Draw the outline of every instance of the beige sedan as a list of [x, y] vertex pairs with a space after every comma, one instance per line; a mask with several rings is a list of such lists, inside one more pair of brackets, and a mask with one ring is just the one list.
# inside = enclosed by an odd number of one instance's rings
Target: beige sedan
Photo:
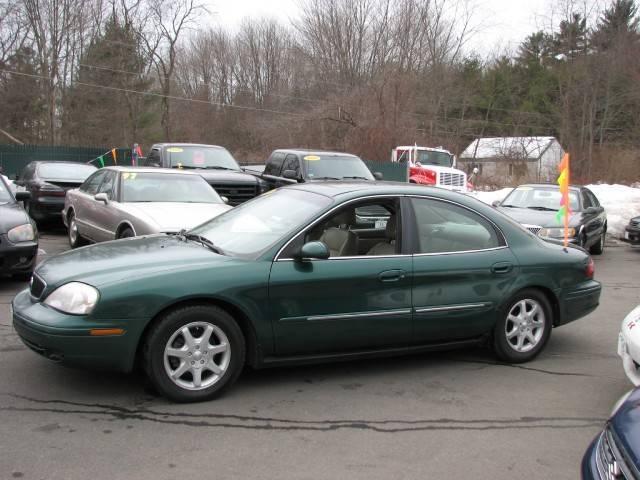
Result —
[[68, 230], [69, 243], [73, 249], [89, 241], [98, 242], [161, 232], [176, 232], [194, 227], [232, 208], [201, 176], [196, 173], [173, 169], [122, 167], [106, 167], [95, 172], [78, 188], [67, 192], [64, 209], [62, 213], [64, 222]]

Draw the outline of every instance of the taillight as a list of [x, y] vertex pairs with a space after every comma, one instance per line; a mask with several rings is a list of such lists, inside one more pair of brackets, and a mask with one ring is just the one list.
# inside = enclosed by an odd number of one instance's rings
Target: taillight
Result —
[[61, 196], [65, 196], [66, 193], [64, 189], [56, 185], [48, 183], [43, 183], [36, 186], [37, 191], [41, 192], [39, 195], [36, 191], [36, 196]]
[[437, 182], [437, 174], [435, 171], [427, 169], [423, 169], [422, 175], [424, 178], [426, 184], [434, 184], [434, 186]]
[[585, 268], [585, 274], [587, 278], [591, 278], [591, 280], [594, 276], [595, 270], [595, 265], [593, 260], [591, 256], [590, 258], [589, 256], [587, 264]]

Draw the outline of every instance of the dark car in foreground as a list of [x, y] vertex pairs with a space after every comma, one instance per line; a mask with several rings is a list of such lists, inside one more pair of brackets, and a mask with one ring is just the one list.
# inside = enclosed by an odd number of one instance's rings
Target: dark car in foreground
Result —
[[160, 392], [178, 402], [210, 399], [234, 382], [246, 364], [256, 367], [360, 358], [487, 344], [502, 361], [518, 363], [532, 360], [544, 347], [553, 329], [591, 313], [599, 304], [601, 284], [593, 279], [593, 260], [580, 248], [566, 248], [545, 242], [493, 208], [473, 198], [439, 188], [379, 182], [314, 182], [276, 189], [231, 210], [190, 231], [131, 238], [84, 247], [47, 259], [36, 268], [30, 288], [19, 293], [13, 300], [13, 325], [26, 346], [52, 360], [79, 366], [129, 371], [139, 363]]
[[640, 479], [640, 388], [636, 388], [622, 397], [617, 403], [603, 431], [593, 440], [583, 458], [581, 471], [583, 480], [635, 480]]
[[20, 202], [29, 200], [30, 194], [26, 192], [13, 193], [2, 175], [0, 175], [0, 274], [10, 274], [20, 279], [29, 278], [34, 267], [38, 248], [37, 228], [23, 208]]
[[632, 218], [629, 222], [629, 224], [625, 227], [624, 240], [633, 245], [640, 245], [640, 216]]
[[89, 176], [97, 170], [96, 166], [74, 162], [50, 161], [34, 161], [26, 165], [19, 178], [15, 183], [31, 194], [31, 198], [24, 204], [29, 215], [37, 222], [51, 220], [60, 221], [62, 211], [64, 207], [66, 192], [71, 189], [79, 187]]
[[[513, 189], [505, 199], [493, 203], [499, 210], [513, 218], [533, 233], [547, 240], [559, 242], [564, 238], [564, 225], [556, 216], [560, 208], [561, 194], [557, 185], [545, 184], [520, 185]], [[607, 228], [607, 217], [605, 211], [594, 194], [586, 187], [571, 186], [569, 190], [570, 209], [569, 230], [569, 242], [586, 249], [592, 254], [598, 255], [603, 253]]]

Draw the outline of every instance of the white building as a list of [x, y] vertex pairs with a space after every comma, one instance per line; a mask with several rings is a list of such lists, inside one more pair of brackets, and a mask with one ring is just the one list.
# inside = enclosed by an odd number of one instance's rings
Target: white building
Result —
[[555, 182], [558, 175], [557, 168], [565, 152], [561, 145], [555, 137], [495, 137], [493, 138], [481, 138], [473, 141], [462, 153], [459, 158], [459, 168], [470, 172], [476, 166], [479, 170], [480, 179], [506, 182]]

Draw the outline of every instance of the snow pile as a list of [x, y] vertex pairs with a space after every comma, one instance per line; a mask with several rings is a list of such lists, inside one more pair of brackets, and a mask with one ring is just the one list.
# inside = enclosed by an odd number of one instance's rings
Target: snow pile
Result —
[[623, 237], [625, 228], [631, 218], [640, 215], [640, 189], [618, 184], [612, 185], [604, 184], [587, 186], [596, 196], [605, 210], [607, 215], [608, 233], [617, 238]]
[[[605, 209], [607, 216], [608, 230], [608, 234], [616, 238], [623, 238], [625, 227], [631, 218], [640, 215], [640, 185], [628, 186], [616, 184], [613, 185], [605, 184], [586, 185], [596, 196]], [[493, 201], [504, 199], [513, 188], [505, 188], [499, 190], [487, 192], [479, 191], [471, 194], [480, 200], [491, 205]]]

